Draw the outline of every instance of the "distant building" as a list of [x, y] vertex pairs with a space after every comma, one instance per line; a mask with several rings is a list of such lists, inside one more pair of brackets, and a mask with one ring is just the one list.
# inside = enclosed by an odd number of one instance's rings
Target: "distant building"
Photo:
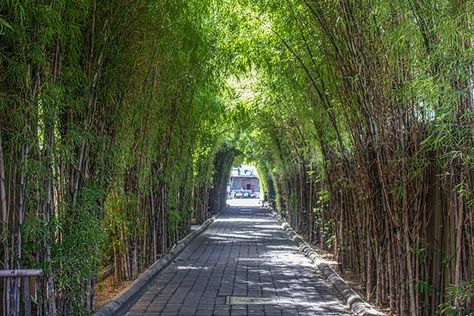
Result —
[[255, 167], [247, 165], [243, 165], [239, 167], [235, 167], [231, 169], [231, 176], [238, 176], [242, 175], [247, 176], [252, 176], [256, 177], [258, 176]]
[[240, 198], [244, 197], [253, 198], [260, 198], [260, 186], [258, 176], [256, 170], [253, 166], [247, 166], [243, 165], [243, 166], [236, 168], [232, 168], [231, 173], [228, 189], [229, 198], [233, 198], [236, 197]]

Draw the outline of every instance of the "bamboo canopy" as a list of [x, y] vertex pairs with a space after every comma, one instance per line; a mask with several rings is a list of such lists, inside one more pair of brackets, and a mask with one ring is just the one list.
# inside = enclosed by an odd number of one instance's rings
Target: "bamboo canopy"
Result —
[[[473, 34], [474, 0], [336, 0], [221, 0], [157, 0], [65, 1], [0, 1], [0, 211], [1, 269], [6, 273], [1, 286], [3, 314], [19, 315], [27, 311], [37, 315], [87, 315], [96, 309], [96, 301], [108, 279], [116, 286], [134, 279], [190, 232], [191, 222], [201, 223], [225, 206], [225, 192], [230, 168], [243, 162], [256, 165], [265, 198], [298, 232], [320, 248], [333, 253], [342, 273], [356, 278], [366, 299], [399, 315], [469, 315], [474, 309], [474, 66]], [[29, 283], [8, 275], [44, 271], [35, 288], [35, 300], [29, 300]]]

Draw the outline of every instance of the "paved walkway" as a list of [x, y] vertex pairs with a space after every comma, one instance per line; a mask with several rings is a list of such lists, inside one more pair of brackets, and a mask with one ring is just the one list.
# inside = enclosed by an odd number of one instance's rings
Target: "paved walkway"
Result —
[[[229, 208], [222, 216], [203, 233], [191, 242], [172, 264], [159, 274], [136, 304], [132, 306], [127, 315], [181, 315], [186, 316], [209, 315], [263, 315], [267, 316], [286, 315], [351, 315], [350, 311], [339, 299], [331, 285], [323, 279], [322, 275], [298, 249], [296, 243], [290, 240], [276, 221], [266, 210], [246, 206]], [[253, 298], [252, 305], [241, 301], [247, 297]]]

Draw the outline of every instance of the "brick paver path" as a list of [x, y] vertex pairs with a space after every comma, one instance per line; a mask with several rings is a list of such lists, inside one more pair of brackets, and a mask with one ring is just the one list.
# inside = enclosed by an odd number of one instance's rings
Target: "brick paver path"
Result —
[[[159, 274], [136, 303], [132, 307], [127, 315], [182, 315], [186, 316], [203, 315], [268, 315], [351, 315], [350, 311], [338, 297], [334, 290], [321, 274], [299, 250], [295, 242], [288, 238], [276, 220], [264, 209], [244, 207], [233, 207], [226, 210], [207, 230], [192, 241], [171, 265]], [[229, 296], [266, 298], [268, 304], [228, 304]]]

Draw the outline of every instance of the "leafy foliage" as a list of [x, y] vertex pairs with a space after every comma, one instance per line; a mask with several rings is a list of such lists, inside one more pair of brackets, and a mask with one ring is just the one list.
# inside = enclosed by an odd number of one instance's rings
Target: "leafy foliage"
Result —
[[[473, 74], [472, 24], [474, 1], [337, 1], [277, 0], [213, 1], [209, 0], [121, 1], [26, 1], [0, 1], [0, 178], [2, 261], [4, 268], [44, 267], [47, 276], [38, 284], [41, 294], [35, 306], [39, 314], [86, 314], [94, 309], [94, 292], [100, 271], [112, 265], [115, 282], [134, 278], [167, 251], [189, 231], [191, 221], [204, 222], [218, 196], [235, 153], [240, 152], [235, 162], [246, 160], [257, 165], [267, 200], [309, 240], [334, 252], [342, 266], [352, 269], [365, 285], [367, 299], [389, 306], [394, 313], [429, 315], [449, 309], [466, 313], [474, 304], [464, 293], [465, 285], [472, 283], [473, 245]], [[9, 309], [16, 309], [20, 293], [13, 292]]]

